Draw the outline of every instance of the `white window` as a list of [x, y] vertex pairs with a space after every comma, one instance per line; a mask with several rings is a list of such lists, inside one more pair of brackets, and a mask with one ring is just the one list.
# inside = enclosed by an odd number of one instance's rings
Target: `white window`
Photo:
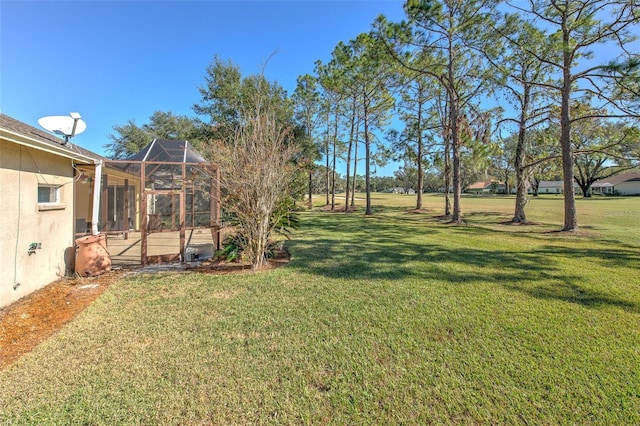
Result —
[[63, 209], [66, 207], [60, 203], [60, 187], [55, 185], [42, 184], [38, 184], [38, 191], [37, 196], [39, 209], [40, 211], [47, 210], [54, 210]]
[[54, 204], [59, 202], [59, 188], [55, 186], [51, 185], [39, 184], [38, 187], [38, 204]]

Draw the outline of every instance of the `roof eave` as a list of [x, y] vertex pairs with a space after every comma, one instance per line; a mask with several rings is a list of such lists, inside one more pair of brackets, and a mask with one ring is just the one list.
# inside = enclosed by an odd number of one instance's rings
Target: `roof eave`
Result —
[[44, 142], [0, 127], [0, 138], [25, 146], [31, 147], [48, 153], [71, 159], [80, 163], [89, 164], [93, 164], [98, 163], [99, 159], [91, 157], [75, 152], [69, 150], [61, 145], [58, 147], [49, 143]]

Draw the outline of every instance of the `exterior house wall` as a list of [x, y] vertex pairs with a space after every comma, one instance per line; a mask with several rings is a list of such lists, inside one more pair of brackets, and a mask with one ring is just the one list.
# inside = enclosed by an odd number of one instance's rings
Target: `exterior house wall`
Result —
[[[73, 234], [74, 188], [72, 160], [27, 147], [0, 140], [0, 205], [2, 209], [3, 219], [0, 223], [0, 253], [0, 272], [0, 307], [4, 307], [36, 290], [65, 275], [66, 271], [65, 255], [74, 254], [74, 243]], [[38, 204], [38, 184], [52, 185], [59, 189], [59, 203], [51, 205]], [[29, 248], [32, 243], [37, 243], [42, 246], [29, 255]]]
[[548, 194], [546, 193], [558, 194], [562, 193], [562, 189], [559, 187], [546, 187], [544, 188], [540, 188], [538, 192]]
[[473, 189], [468, 189], [464, 192], [472, 194], [477, 194], [488, 193], [489, 191], [485, 189], [471, 188]]
[[[538, 188], [538, 194], [562, 194], [564, 191], [564, 185], [563, 181], [540, 181]], [[573, 186], [574, 194], [581, 194], [581, 191], [578, 185], [574, 181]]]
[[621, 195], [640, 195], [640, 181], [627, 181], [625, 182], [621, 182], [615, 185], [615, 191]]

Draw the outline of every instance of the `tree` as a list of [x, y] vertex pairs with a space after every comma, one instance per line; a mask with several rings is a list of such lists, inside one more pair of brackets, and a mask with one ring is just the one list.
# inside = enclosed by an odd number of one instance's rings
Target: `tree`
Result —
[[314, 138], [316, 129], [319, 127], [320, 113], [320, 102], [316, 79], [308, 73], [297, 78], [297, 85], [293, 97], [295, 104], [295, 114], [297, 119], [301, 124], [304, 129], [306, 137], [306, 141], [304, 153], [304, 167], [308, 173], [308, 209], [312, 209], [313, 179], [313, 170], [314, 162], [320, 158], [320, 152], [319, 147]]
[[[403, 132], [393, 134], [394, 143], [392, 147], [392, 152], [402, 152], [413, 160], [416, 166], [416, 193], [416, 210], [422, 209], [424, 170], [427, 154], [427, 147], [425, 141], [432, 131], [438, 128], [437, 116], [434, 112], [434, 107], [437, 90], [432, 81], [425, 75], [408, 69], [404, 67], [399, 67], [395, 74], [394, 85], [398, 93], [399, 100], [396, 106], [401, 120], [405, 123], [405, 128]], [[420, 61], [419, 57], [413, 60]]]
[[[512, 161], [516, 177], [516, 196], [513, 223], [527, 223], [525, 208], [528, 201], [527, 196], [532, 172], [536, 164], [530, 152], [528, 132], [546, 121], [549, 110], [549, 97], [545, 95], [545, 91], [538, 83], [545, 83], [552, 69], [546, 62], [542, 62], [537, 58], [549, 56], [550, 45], [542, 32], [516, 14], [505, 15], [505, 23], [496, 29], [507, 41], [506, 50], [496, 59], [492, 63], [498, 74], [505, 77], [499, 84], [503, 89], [506, 98], [514, 108], [514, 116], [504, 120], [516, 125], [515, 144]], [[535, 55], [529, 51], [536, 51]], [[526, 45], [527, 49], [520, 48]]]
[[123, 159], [138, 152], [148, 144], [153, 138], [148, 131], [136, 124], [134, 120], [129, 120], [125, 125], [114, 125], [113, 129], [117, 134], [109, 134], [107, 138], [112, 141], [104, 146], [111, 159]]
[[535, 127], [527, 133], [526, 139], [528, 156], [527, 163], [530, 166], [528, 170], [531, 181], [531, 192], [534, 197], [539, 196], [539, 185], [541, 181], [546, 180], [556, 181], [561, 179], [562, 174], [561, 159], [561, 155], [558, 143], [558, 134], [557, 127], [552, 124], [542, 128]]
[[[212, 142], [211, 148], [215, 150], [221, 170], [221, 187], [225, 196], [224, 202], [227, 209], [238, 223], [239, 240], [244, 253], [254, 269], [261, 267], [264, 263], [272, 234], [281, 222], [282, 218], [288, 214], [288, 201], [293, 190], [293, 184], [297, 170], [292, 160], [298, 153], [299, 148], [294, 142], [291, 129], [284, 126], [277, 120], [275, 112], [256, 107], [252, 114], [241, 120], [241, 125], [234, 128], [232, 135], [229, 139]], [[242, 111], [243, 116], [251, 111]]]
[[[388, 24], [382, 16], [376, 23], [377, 35], [383, 42], [388, 53], [405, 68], [427, 75], [439, 84], [447, 97], [447, 121], [443, 130], [443, 140], [450, 141], [452, 166], [453, 208], [451, 219], [453, 223], [462, 223], [460, 200], [462, 187], [461, 164], [462, 137], [460, 124], [467, 107], [485, 93], [490, 85], [489, 70], [485, 58], [485, 53], [500, 46], [499, 40], [491, 32], [480, 29], [489, 27], [496, 17], [492, 16], [496, 2], [492, 0], [471, 0], [467, 1], [453, 0], [408, 0], [404, 7], [409, 21], [398, 24]], [[417, 54], [421, 59], [416, 67], [414, 59]]]
[[210, 125], [206, 132], [213, 137], [203, 153], [215, 159], [221, 170], [221, 186], [225, 199], [224, 206], [237, 222], [238, 243], [254, 269], [262, 266], [266, 256], [272, 234], [282, 223], [282, 219], [290, 213], [292, 195], [297, 191], [296, 179], [300, 165], [300, 135], [293, 120], [293, 104], [282, 87], [267, 80], [262, 74], [243, 77], [232, 63], [224, 63], [217, 58], [207, 70], [207, 89], [201, 89], [202, 102], [193, 109], [207, 115]]
[[640, 109], [640, 54], [634, 55], [629, 55], [629, 57], [619, 61], [613, 61], [604, 67], [604, 71], [613, 79], [615, 83], [612, 88], [611, 96], [614, 98], [627, 110], [637, 112], [631, 115], [637, 116]]
[[114, 125], [113, 128], [117, 134], [111, 134], [107, 136], [112, 142], [105, 145], [106, 150], [111, 153], [110, 157], [114, 159], [123, 159], [138, 152], [147, 145], [154, 139], [172, 139], [187, 140], [198, 147], [201, 143], [200, 131], [194, 119], [184, 116], [174, 115], [170, 112], [155, 111], [150, 118], [150, 122], [140, 127], [136, 125], [135, 120], [130, 120], [124, 125]]
[[403, 189], [404, 193], [408, 193], [414, 188], [416, 183], [418, 183], [417, 168], [413, 167], [410, 160], [406, 159], [403, 166], [398, 168], [398, 170], [394, 172], [394, 176], [396, 179], [398, 184], [397, 186]]
[[[538, 84], [558, 94], [560, 98], [560, 134], [559, 143], [562, 154], [562, 164], [564, 187], [564, 231], [578, 231], [578, 225], [573, 187], [574, 165], [571, 133], [574, 124], [591, 117], [574, 114], [572, 103], [576, 101], [598, 101], [597, 109], [606, 107], [612, 111], [608, 116], [629, 116], [629, 111], [614, 97], [609, 95], [608, 87], [615, 85], [616, 81], [610, 75], [606, 64], [591, 65], [584, 62], [593, 59], [592, 47], [607, 43], [610, 50], [618, 49], [621, 54], [627, 54], [624, 45], [633, 39], [630, 34], [630, 28], [640, 20], [636, 2], [632, 0], [529, 0], [529, 8], [524, 8], [515, 3], [510, 3], [512, 7], [521, 11], [540, 23], [548, 38], [554, 45], [556, 54], [544, 57], [528, 47], [528, 43], [520, 43], [519, 46], [553, 68], [559, 76], [558, 82], [547, 82]], [[517, 45], [517, 40], [510, 40]]]
[[194, 112], [200, 116], [204, 139], [224, 139], [235, 135], [235, 132], [242, 124], [244, 118], [241, 112], [258, 105], [265, 110], [270, 110], [281, 126], [296, 127], [292, 120], [294, 104], [280, 85], [268, 82], [263, 74], [251, 75], [243, 77], [240, 68], [229, 60], [224, 62], [220, 57], [215, 56], [211, 64], [206, 68], [205, 85], [199, 88], [201, 100], [193, 106]]
[[[354, 167], [354, 177], [351, 179], [351, 170], [352, 152], [357, 151], [357, 139], [359, 132], [359, 100], [358, 83], [349, 76], [350, 68], [354, 60], [350, 46], [340, 41], [332, 52], [330, 61], [324, 66], [319, 60], [316, 64], [316, 70], [323, 85], [327, 99], [333, 106], [333, 111], [343, 117], [342, 121], [348, 128], [348, 140], [346, 144], [346, 187], [344, 212], [349, 211], [349, 194], [352, 189], [351, 182], [355, 180], [355, 163]], [[333, 123], [338, 125], [338, 120]], [[332, 201], [332, 209], [334, 208]]]
[[452, 214], [451, 197], [451, 191], [453, 187], [452, 180], [451, 153], [451, 146], [452, 142], [451, 133], [449, 127], [449, 111], [448, 98], [445, 92], [441, 92], [435, 95], [435, 109], [434, 113], [441, 130], [442, 150], [441, 155], [435, 155], [433, 159], [435, 165], [441, 167], [444, 186], [445, 202], [445, 210], [444, 215], [450, 218]]
[[[335, 60], [335, 51], [334, 49], [333, 58], [328, 64], [324, 64], [320, 61], [316, 61], [316, 71], [318, 75], [318, 80], [321, 87], [322, 111], [325, 120], [324, 143], [324, 153], [326, 164], [327, 175], [326, 200], [326, 205], [331, 205], [331, 210], [335, 209], [336, 179], [337, 172], [336, 170], [339, 146], [341, 151], [340, 130], [340, 120], [344, 107], [344, 103], [345, 96], [341, 85], [343, 69], [341, 64]], [[344, 45], [340, 43], [337, 49]]]
[[[372, 215], [371, 200], [371, 167], [374, 161], [373, 147], [378, 139], [374, 136], [374, 131], [385, 126], [388, 120], [388, 113], [393, 106], [394, 100], [388, 89], [389, 72], [388, 65], [383, 59], [380, 47], [370, 34], [363, 33], [347, 44], [341, 43], [334, 50], [332, 60], [325, 69], [333, 71], [324, 73], [332, 78], [321, 79], [334, 95], [333, 103], [338, 104], [346, 99], [351, 100], [351, 106], [340, 111], [351, 111], [350, 124], [349, 149], [358, 136], [358, 130], [356, 123], [362, 123], [362, 135], [365, 152], [365, 181], [366, 203], [365, 215]], [[347, 92], [341, 90], [343, 82], [351, 82]]]
[[517, 139], [513, 137], [508, 137], [502, 141], [502, 144], [496, 148], [495, 152], [491, 156], [491, 167], [494, 172], [491, 176], [499, 177], [505, 186], [505, 194], [511, 194], [511, 178], [514, 172], [514, 160], [516, 148], [516, 143]]
[[602, 118], [593, 118], [589, 120], [583, 120], [580, 126], [574, 129], [572, 133], [572, 145], [574, 152], [574, 179], [581, 189], [583, 197], [591, 197], [591, 185], [596, 181], [610, 177], [637, 166], [640, 159], [640, 140], [638, 128], [628, 126], [621, 122], [612, 122]]

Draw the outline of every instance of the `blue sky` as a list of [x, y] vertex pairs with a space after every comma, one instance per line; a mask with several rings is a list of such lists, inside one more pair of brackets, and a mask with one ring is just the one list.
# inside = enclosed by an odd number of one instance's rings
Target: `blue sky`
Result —
[[[338, 42], [347, 41], [368, 30], [376, 17], [382, 13], [391, 21], [403, 20], [402, 0], [230, 1], [203, 0], [197, 1], [26, 1], [0, 0], [0, 111], [21, 121], [36, 126], [39, 117], [79, 112], [88, 126], [86, 131], [75, 138], [74, 142], [97, 153], [106, 155], [104, 148], [114, 125], [122, 125], [132, 118], [139, 125], [145, 124], [155, 110], [193, 116], [192, 105], [200, 100], [198, 89], [204, 82], [205, 70], [216, 54], [239, 65], [245, 75], [258, 73], [273, 52], [264, 73], [271, 80], [276, 80], [292, 94], [298, 75], [313, 72], [315, 60], [327, 61]], [[613, 58], [605, 46], [594, 47], [595, 61], [601, 63]], [[377, 167], [377, 175], [391, 175], [400, 164], [392, 163], [383, 168]], [[640, 42], [636, 41], [630, 50], [640, 51]]]
[[87, 125], [86, 131], [75, 137], [74, 142], [97, 153], [105, 155], [104, 147], [113, 126], [134, 119], [139, 126], [146, 123], [154, 111], [170, 111], [176, 114], [193, 116], [192, 105], [200, 100], [198, 89], [204, 82], [205, 70], [216, 54], [239, 65], [245, 75], [258, 73], [272, 53], [277, 52], [268, 62], [265, 73], [269, 79], [276, 80], [292, 94], [298, 75], [313, 72], [315, 60], [327, 61], [337, 43], [355, 38], [359, 33], [368, 31], [375, 17], [382, 14], [395, 21], [403, 19], [402, 0], [360, 1], [119, 1], [2, 1], [0, 5], [0, 110], [5, 114], [37, 127], [37, 120], [43, 116], [79, 112]]

